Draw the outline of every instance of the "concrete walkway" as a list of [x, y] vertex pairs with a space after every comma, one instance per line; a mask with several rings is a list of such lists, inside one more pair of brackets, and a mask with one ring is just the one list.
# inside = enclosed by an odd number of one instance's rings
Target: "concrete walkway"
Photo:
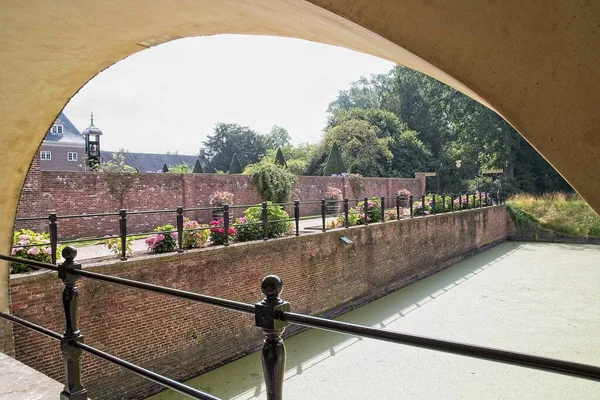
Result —
[[0, 352], [0, 400], [36, 400], [59, 399], [61, 391], [63, 390], [63, 385], [56, 381], [37, 371]]
[[[600, 366], [600, 347], [597, 342], [600, 328], [600, 246], [507, 242], [428, 278], [342, 316], [341, 320], [409, 333], [493, 347]], [[284, 396], [285, 400], [332, 399], [358, 400], [371, 399], [474, 399], [545, 399], [600, 399], [600, 383], [550, 373], [368, 339], [361, 339], [312, 329], [286, 340], [287, 362]], [[187, 382], [222, 399], [266, 399], [259, 355], [255, 353]], [[185, 398], [165, 391], [152, 399], [171, 400]]]

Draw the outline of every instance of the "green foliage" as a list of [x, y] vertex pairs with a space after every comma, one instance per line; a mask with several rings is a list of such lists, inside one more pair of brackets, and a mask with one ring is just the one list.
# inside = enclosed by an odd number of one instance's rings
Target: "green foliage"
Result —
[[[381, 222], [383, 218], [381, 207], [381, 200], [377, 198], [372, 198], [367, 201], [367, 211], [366, 216], [368, 224], [369, 223]], [[352, 210], [352, 214], [358, 214], [358, 218], [356, 224], [365, 224], [365, 202], [361, 201]]]
[[111, 154], [111, 160], [107, 161], [102, 161], [97, 167], [96, 171], [104, 173], [135, 173], [138, 171], [136, 169], [126, 164], [126, 159], [125, 155], [121, 152], [117, 152]]
[[158, 234], [149, 236], [145, 241], [146, 245], [153, 252], [158, 253], [173, 252], [177, 247], [177, 233], [172, 231], [176, 230], [172, 224], [167, 224], [162, 226], [157, 227], [152, 231]]
[[263, 201], [272, 201], [276, 203], [283, 203], [290, 199], [292, 192], [292, 187], [296, 179], [295, 175], [285, 169], [267, 160], [257, 164], [247, 166], [244, 172], [251, 176], [251, 181]]
[[226, 241], [231, 242], [235, 240], [237, 234], [237, 230], [233, 227], [229, 227], [227, 233], [224, 226], [224, 222], [223, 218], [218, 220], [214, 220], [210, 222], [210, 238], [213, 245], [222, 245], [226, 243]]
[[204, 173], [201, 163], [199, 158], [197, 158], [195, 162], [194, 167], [192, 173]]
[[[244, 217], [241, 217], [236, 220], [237, 228], [237, 241], [242, 242], [263, 239], [264, 233], [262, 223], [262, 206], [254, 206], [244, 210]], [[292, 224], [288, 220], [290, 215], [280, 206], [271, 206], [267, 207], [267, 237], [271, 238], [281, 236], [290, 232], [292, 228]], [[268, 204], [272, 204], [270, 201]]]
[[282, 148], [280, 147], [288, 146], [290, 141], [290, 136], [288, 132], [285, 128], [275, 125], [274, 125], [269, 133], [263, 136], [266, 148], [271, 149]]
[[[49, 234], [45, 233], [39, 233], [32, 230], [22, 229], [13, 233], [13, 247], [10, 254], [15, 257], [48, 263], [52, 263], [52, 252], [49, 244], [50, 240]], [[15, 263], [11, 263], [11, 273], [22, 273], [37, 269], [23, 264]], [[31, 245], [40, 244], [37, 246], [31, 246]]]
[[237, 153], [234, 153], [229, 169], [229, 174], [241, 174], [243, 170], [243, 169], [237, 155]]
[[233, 158], [233, 155], [237, 153], [241, 165], [246, 165], [259, 162], [264, 157], [266, 149], [265, 138], [253, 130], [248, 127], [243, 127], [238, 124], [224, 123], [217, 123], [212, 134], [207, 136], [207, 140], [203, 142], [206, 148], [207, 163], [208, 167], [207, 171], [227, 171]]
[[182, 247], [186, 249], [195, 248], [199, 248], [203, 246], [208, 241], [209, 237], [209, 226], [206, 224], [199, 224], [197, 221], [186, 218], [183, 225]]
[[528, 194], [520, 194], [510, 197], [507, 201], [507, 205], [516, 224], [522, 226], [528, 222], [537, 223], [544, 228], [572, 236], [587, 237], [600, 237], [600, 219], [584, 200], [577, 195], [561, 193], [555, 193], [536, 196]]
[[348, 176], [348, 180], [353, 193], [354, 198], [359, 198], [365, 189], [362, 180], [362, 176], [359, 174], [349, 174]]
[[192, 173], [192, 170], [189, 165], [185, 163], [182, 163], [174, 166], [170, 166], [170, 167], [167, 172], [175, 173], [180, 174], [185, 174]]
[[277, 151], [275, 158], [275, 164], [283, 167], [287, 168], [287, 163], [281, 148], [278, 148]]
[[164, 173], [168, 173], [169, 171], [168, 166], [167, 168], [167, 164], [163, 164], [162, 171]]
[[326, 176], [338, 175], [347, 172], [346, 168], [343, 161], [339, 148], [335, 141], [332, 146], [331, 151], [327, 160], [327, 163], [325, 167], [323, 175]]
[[[104, 237], [104, 243], [109, 250], [118, 258], [121, 257], [123, 246], [120, 238], [112, 238], [108, 235]], [[133, 250], [131, 247], [131, 243], [134, 239], [128, 235], [125, 239], [125, 255], [130, 258], [133, 254]]]

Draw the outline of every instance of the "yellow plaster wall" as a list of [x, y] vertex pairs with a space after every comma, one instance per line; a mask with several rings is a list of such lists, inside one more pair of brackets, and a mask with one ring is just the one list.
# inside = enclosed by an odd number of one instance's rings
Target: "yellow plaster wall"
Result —
[[[547, 158], [596, 210], [600, 210], [600, 119], [598, 111], [600, 107], [600, 2], [578, 0], [562, 1], [541, 1], [417, 0], [411, 1], [369, 0], [248, 0], [181, 0], [177, 1], [143, 0], [4, 0], [0, 5], [0, 150], [0, 252], [7, 254], [19, 194], [30, 162], [47, 129], [72, 95], [97, 73], [115, 62], [148, 46], [174, 38], [223, 33], [263, 34], [294, 37], [343, 46], [401, 63], [436, 77], [498, 111]], [[0, 309], [7, 310], [7, 269], [1, 268], [0, 276]]]

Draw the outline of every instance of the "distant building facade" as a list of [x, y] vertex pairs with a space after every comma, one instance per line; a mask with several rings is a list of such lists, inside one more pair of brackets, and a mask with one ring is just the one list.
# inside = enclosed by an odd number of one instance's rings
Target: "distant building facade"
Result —
[[85, 159], [85, 139], [62, 111], [51, 127], [43, 141], [39, 149], [39, 157], [42, 170], [53, 171], [84, 171]]

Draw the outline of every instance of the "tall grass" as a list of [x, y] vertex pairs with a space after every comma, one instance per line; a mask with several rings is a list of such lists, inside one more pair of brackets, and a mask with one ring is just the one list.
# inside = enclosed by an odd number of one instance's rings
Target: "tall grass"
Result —
[[541, 195], [521, 194], [514, 195], [507, 200], [508, 205], [513, 211], [525, 216], [529, 219], [537, 221], [542, 227], [555, 231], [574, 236], [595, 237], [600, 237], [600, 218], [585, 201], [575, 194], [554, 193]]

